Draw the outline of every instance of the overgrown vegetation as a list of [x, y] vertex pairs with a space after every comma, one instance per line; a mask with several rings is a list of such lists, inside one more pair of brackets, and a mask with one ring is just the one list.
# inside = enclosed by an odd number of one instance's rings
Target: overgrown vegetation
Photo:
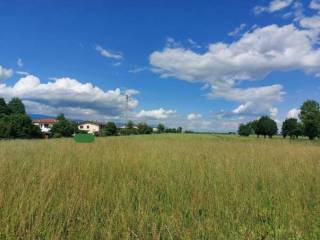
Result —
[[241, 138], [234, 136], [179, 134], [161, 134], [130, 137], [121, 137], [97, 138], [93, 144], [77, 144], [71, 139], [0, 141], [0, 239], [7, 239], [251, 239], [320, 239], [320, 166], [319, 162], [320, 148], [317, 142], [256, 138]]

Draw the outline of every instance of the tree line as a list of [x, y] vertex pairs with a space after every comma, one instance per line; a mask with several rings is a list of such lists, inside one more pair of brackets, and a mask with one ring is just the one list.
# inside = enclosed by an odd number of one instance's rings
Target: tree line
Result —
[[105, 136], [129, 135], [149, 134], [156, 133], [160, 133], [158, 134], [165, 133], [182, 133], [182, 129], [181, 127], [175, 128], [167, 128], [162, 124], [158, 124], [156, 128], [156, 131], [154, 132], [152, 127], [145, 123], [144, 122], [136, 124], [132, 121], [131, 120], [126, 123], [124, 128], [117, 128], [116, 124], [113, 122], [108, 122], [102, 130], [102, 135]]
[[[13, 97], [8, 103], [2, 98], [0, 98], [0, 138], [10, 139], [21, 138], [39, 138], [43, 137], [43, 133], [41, 131], [39, 126], [33, 124], [32, 119], [26, 114], [25, 107], [21, 100], [19, 98]], [[136, 124], [132, 121], [128, 121], [123, 128], [118, 128], [114, 122], [108, 122], [106, 124], [98, 135], [103, 136], [131, 135], [146, 134], [150, 134], [154, 132], [152, 127], [145, 123], [140, 123]], [[63, 113], [56, 117], [57, 121], [53, 126], [47, 136], [55, 138], [66, 137], [70, 137], [77, 133], [85, 133], [85, 131], [79, 130], [77, 123], [66, 118]], [[182, 133], [182, 127], [174, 128], [167, 128], [162, 124], [158, 124], [156, 133]]]
[[[313, 100], [307, 100], [301, 105], [300, 111], [299, 118], [286, 118], [282, 124], [281, 133], [284, 138], [288, 137], [293, 138], [297, 138], [300, 136], [305, 136], [312, 140], [316, 138], [320, 138], [320, 106], [318, 102]], [[240, 124], [238, 131], [238, 134], [242, 136], [248, 136], [255, 133], [258, 137], [261, 135], [265, 137], [271, 137], [277, 134], [278, 130], [276, 122], [268, 116], [263, 116], [258, 119], [244, 124]]]

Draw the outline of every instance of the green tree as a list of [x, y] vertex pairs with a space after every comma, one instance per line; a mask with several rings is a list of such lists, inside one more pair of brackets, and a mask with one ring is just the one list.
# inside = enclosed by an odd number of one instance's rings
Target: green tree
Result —
[[238, 131], [238, 134], [241, 136], [248, 136], [252, 133], [252, 129], [250, 123], [246, 123], [248, 124], [240, 124]]
[[177, 133], [182, 133], [182, 127], [178, 127], [177, 129]]
[[284, 121], [282, 125], [282, 130], [281, 132], [284, 138], [286, 138], [286, 136], [290, 136], [288, 137], [293, 138], [296, 137], [297, 138], [302, 135], [302, 127], [301, 122], [300, 124], [296, 118], [289, 118]]
[[113, 136], [117, 135], [117, 131], [118, 133], [116, 125], [114, 122], [108, 122], [103, 129], [103, 135], [108, 136]]
[[271, 139], [273, 135], [277, 134], [278, 129], [277, 126], [276, 122], [268, 116], [263, 116], [258, 120], [257, 124], [256, 133], [259, 137], [259, 135], [263, 135], [264, 137], [269, 136]]
[[129, 129], [133, 129], [134, 127], [134, 122], [131, 120], [129, 120], [126, 124], [126, 128]]
[[256, 133], [258, 124], [258, 120], [254, 120], [250, 122], [249, 123], [250, 127], [252, 132], [251, 131], [252, 134]]
[[58, 122], [54, 123], [52, 129], [51, 128], [51, 133], [54, 137], [55, 136], [69, 137], [73, 135], [73, 133], [78, 132], [78, 128], [77, 128], [76, 124], [70, 121], [65, 118], [64, 114], [60, 113], [57, 117]]
[[34, 125], [33, 124], [31, 118], [25, 114], [10, 114], [1, 119], [0, 128], [0, 137], [7, 138], [36, 138], [41, 136], [41, 132], [39, 127]]
[[304, 130], [304, 135], [309, 137], [310, 140], [312, 140], [320, 135], [320, 108], [319, 103], [313, 100], [308, 100], [303, 103], [303, 104], [300, 109], [301, 109], [300, 116], [299, 116], [303, 124]]
[[4, 115], [8, 115], [10, 114], [10, 110], [5, 101], [4, 98], [0, 98], [0, 118], [4, 116]]
[[139, 123], [137, 127], [138, 127], [138, 133], [141, 134], [151, 134], [152, 132], [152, 128], [145, 123]]
[[10, 110], [13, 114], [26, 114], [25, 107], [21, 100], [19, 98], [15, 97], [13, 98], [12, 98], [8, 104], [8, 106]]
[[165, 126], [162, 124], [158, 124], [157, 129], [158, 129], [158, 133], [164, 133], [165, 131]]

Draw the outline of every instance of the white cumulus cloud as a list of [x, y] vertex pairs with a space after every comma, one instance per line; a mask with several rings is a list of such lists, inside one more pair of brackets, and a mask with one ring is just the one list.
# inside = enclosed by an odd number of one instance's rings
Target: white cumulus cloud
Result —
[[151, 119], [167, 119], [167, 118], [177, 112], [174, 110], [167, 110], [163, 108], [158, 108], [160, 109], [148, 110], [142, 110], [136, 115], [138, 118]]
[[294, 118], [298, 119], [299, 118], [300, 110], [301, 109], [294, 108], [290, 110], [289, 111], [287, 114], [287, 118]]
[[320, 10], [320, 0], [312, 0], [309, 5], [310, 8], [316, 10]]
[[[32, 113], [47, 114], [54, 114], [64, 111], [68, 116], [75, 117], [73, 116], [88, 118], [97, 118], [101, 119], [105, 118], [122, 116], [127, 106], [126, 99], [126, 93], [132, 96], [138, 93], [136, 90], [127, 90], [127, 92], [123, 92], [119, 89], [105, 91], [97, 87], [90, 83], [81, 83], [80, 81], [66, 77], [62, 78], [57, 78], [47, 83], [42, 83], [38, 77], [31, 75], [27, 75], [16, 82], [12, 87], [5, 84], [0, 84], [0, 95], [8, 99], [15, 96], [20, 98], [26, 103], [28, 112]], [[128, 103], [129, 110], [136, 108], [139, 102], [131, 96]]]
[[8, 69], [3, 67], [0, 65], [0, 81], [4, 80], [11, 77], [13, 75], [13, 71], [12, 69]]
[[317, 46], [318, 40], [315, 30], [300, 29], [292, 24], [282, 26], [273, 25], [257, 28], [243, 35], [240, 39], [229, 44], [222, 42], [210, 44], [208, 51], [204, 53], [200, 53], [181, 47], [166, 47], [161, 51], [155, 51], [150, 56], [150, 63], [154, 68], [156, 73], [160, 74], [163, 78], [172, 77], [191, 82], [201, 82], [211, 85], [212, 92], [209, 96], [224, 98], [228, 100], [238, 101], [242, 104], [249, 104], [250, 101], [256, 108], [263, 108], [268, 112], [274, 103], [281, 101], [284, 92], [281, 85], [277, 84], [269, 86], [249, 88], [242, 88], [237, 86], [244, 81], [249, 81], [260, 80], [266, 77], [270, 72], [280, 71], [301, 70], [316, 75], [320, 73], [320, 51]]
[[191, 121], [195, 120], [203, 118], [202, 117], [202, 115], [197, 113], [190, 113], [187, 117], [187, 119]]
[[268, 6], [257, 6], [254, 8], [254, 12], [255, 14], [259, 14], [263, 12], [267, 12], [272, 13], [278, 11], [279, 11], [290, 6], [294, 1], [295, 0], [274, 0], [270, 2]]

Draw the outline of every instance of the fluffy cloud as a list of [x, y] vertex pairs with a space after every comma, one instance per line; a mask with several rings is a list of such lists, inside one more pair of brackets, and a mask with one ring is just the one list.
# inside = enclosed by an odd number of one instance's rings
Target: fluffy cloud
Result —
[[[244, 81], [250, 81], [262, 79], [272, 72], [277, 71], [301, 70], [316, 75], [320, 73], [320, 52], [317, 47], [318, 39], [315, 30], [300, 29], [292, 24], [282, 26], [272, 25], [256, 29], [243, 35], [239, 40], [228, 44], [219, 42], [210, 44], [207, 52], [201, 54], [191, 50], [180, 47], [166, 47], [161, 51], [153, 52], [150, 56], [150, 62], [155, 69], [154, 71], [164, 77], [174, 77], [178, 79], [193, 82], [201, 82], [211, 85], [212, 92], [209, 97], [217, 98], [217, 97], [239, 102], [247, 108], [250, 104], [252, 108], [261, 109], [263, 108], [265, 112], [269, 112], [273, 104], [281, 100], [284, 93], [281, 85], [276, 85], [243, 89], [238, 86]], [[239, 107], [238, 111], [242, 110], [244, 106]]]
[[312, 0], [310, 3], [309, 7], [312, 9], [316, 10], [320, 10], [320, 0]]
[[194, 113], [190, 113], [187, 117], [187, 119], [191, 121], [199, 119], [203, 118], [202, 117], [202, 115], [200, 114]]
[[298, 119], [299, 118], [300, 110], [301, 109], [299, 109], [294, 108], [290, 110], [287, 115], [287, 118], [297, 118]]
[[141, 110], [136, 116], [136, 117], [146, 119], [156, 120], [167, 119], [167, 118], [177, 112], [173, 110], [168, 110], [161, 108], [158, 109], [152, 110]]
[[13, 74], [13, 70], [11, 69], [7, 69], [3, 67], [0, 65], [0, 81], [4, 80], [11, 77]]
[[320, 29], [320, 16], [316, 15], [317, 16], [308, 17], [304, 17], [300, 19], [299, 23], [301, 27], [308, 29]]
[[[124, 93], [119, 89], [105, 91], [89, 83], [82, 83], [75, 79], [67, 78], [59, 78], [47, 83], [42, 83], [38, 77], [31, 75], [27, 75], [19, 80], [12, 86], [8, 86], [5, 84], [0, 84], [0, 95], [8, 99], [15, 96], [20, 98], [26, 103], [28, 112], [34, 113], [51, 114], [55, 114], [60, 112], [64, 112], [69, 116], [75, 117], [74, 116], [87, 118], [97, 118], [102, 119], [122, 116], [127, 106], [126, 101], [126, 94], [132, 96], [138, 93], [136, 90], [128, 90]], [[138, 101], [132, 97], [129, 98], [128, 107], [130, 111], [138, 106]]]
[[221, 43], [216, 43], [209, 45], [209, 49], [206, 53], [202, 54], [197, 53], [188, 49], [181, 48], [166, 48], [162, 51], [157, 51], [151, 54], [150, 59], [150, 63], [155, 67], [162, 77], [173, 77], [192, 82], [208, 82], [220, 88], [226, 88], [234, 85], [236, 81], [247, 80], [253, 80], [262, 78], [272, 71], [298, 69], [316, 73], [320, 72], [320, 67], [318, 63], [320, 59], [320, 51], [314, 47], [316, 38], [311, 31], [297, 29], [293, 24], [280, 27], [276, 25], [272, 25], [256, 29], [252, 32], [247, 33], [239, 40], [230, 44]]
[[96, 51], [98, 51], [103, 57], [110, 58], [118, 60], [124, 59], [123, 58], [122, 54], [118, 53], [114, 53], [109, 50], [105, 49], [99, 45], [96, 46]]
[[294, 1], [295, 0], [274, 0], [270, 2], [268, 6], [257, 6], [254, 8], [254, 12], [255, 14], [259, 14], [263, 12], [267, 12], [271, 13], [282, 10], [282, 9], [286, 8], [291, 5]]

